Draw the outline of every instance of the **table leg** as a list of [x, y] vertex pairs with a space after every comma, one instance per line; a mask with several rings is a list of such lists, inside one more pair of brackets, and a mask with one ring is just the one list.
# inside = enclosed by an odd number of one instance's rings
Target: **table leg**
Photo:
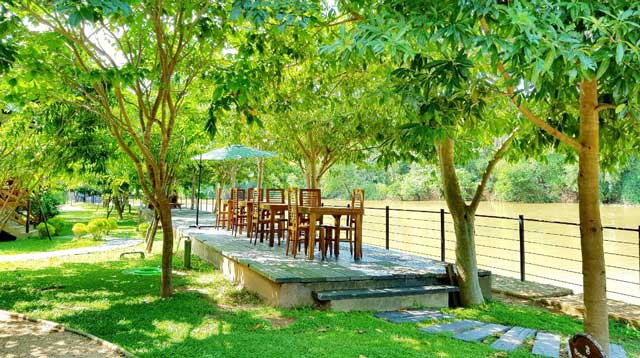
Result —
[[232, 204], [233, 203], [229, 202], [227, 207], [228, 209], [227, 221], [227, 225], [224, 229], [231, 230], [232, 228], [233, 212], [232, 208]]
[[341, 216], [339, 215], [334, 215], [336, 231], [335, 229], [334, 248], [334, 254], [337, 258], [339, 254], [339, 250], [340, 230], [340, 222]]
[[315, 237], [316, 224], [317, 216], [315, 213], [311, 212], [310, 214], [309, 212], [309, 236], [307, 240], [308, 242], [308, 259], [312, 260], [314, 259]]
[[362, 223], [362, 215], [357, 213], [356, 218], [356, 226], [355, 239], [354, 237], [355, 242], [354, 259], [359, 261], [362, 257]]
[[272, 247], [274, 246], [274, 242], [275, 222], [275, 212], [273, 209], [269, 209], [270, 220], [269, 233], [269, 246]]
[[253, 213], [252, 204], [248, 203], [247, 206], [247, 237], [251, 237], [252, 233], [252, 229], [251, 231], [252, 225], [252, 219]]

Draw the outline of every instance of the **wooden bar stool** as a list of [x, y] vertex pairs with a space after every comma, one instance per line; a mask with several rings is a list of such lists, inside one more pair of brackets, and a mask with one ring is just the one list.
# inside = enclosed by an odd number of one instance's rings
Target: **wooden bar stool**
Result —
[[[284, 210], [280, 211], [272, 212], [275, 216], [274, 221], [277, 225], [278, 246], [280, 245], [282, 237], [283, 237], [286, 230], [287, 224], [286, 212]], [[278, 203], [285, 204], [285, 198], [284, 189], [276, 188], [267, 189], [266, 196], [268, 203]]]
[[[329, 230], [333, 231], [333, 235], [328, 235], [329, 250], [334, 247], [338, 250], [340, 239], [340, 232], [345, 231], [345, 241], [349, 242], [350, 253], [353, 254], [353, 238], [355, 234], [356, 222], [355, 218], [351, 216], [347, 216], [346, 221], [346, 225], [341, 225], [339, 221], [333, 225], [327, 225], [328, 229]], [[365, 194], [363, 189], [353, 189], [351, 196], [351, 207], [357, 209], [363, 209], [364, 207]]]
[[220, 186], [216, 189], [215, 210], [215, 228], [226, 228], [226, 223], [228, 220], [228, 204], [222, 202], [221, 193], [222, 190]]
[[232, 188], [231, 192], [232, 208], [232, 229], [234, 236], [237, 236], [238, 230], [240, 231], [240, 234], [242, 234], [242, 228], [246, 226], [246, 222], [247, 214], [240, 205], [240, 201], [245, 201], [246, 199], [245, 193], [244, 189]]

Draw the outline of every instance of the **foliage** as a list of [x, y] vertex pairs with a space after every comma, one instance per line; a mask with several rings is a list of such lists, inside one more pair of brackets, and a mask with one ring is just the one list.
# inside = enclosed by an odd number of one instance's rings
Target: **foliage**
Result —
[[138, 236], [141, 238], [145, 238], [146, 236], [147, 230], [148, 230], [150, 225], [149, 224], [148, 222], [144, 221], [138, 225], [137, 232], [138, 230]]
[[60, 234], [63, 230], [67, 224], [67, 222], [61, 217], [57, 216], [47, 220], [48, 221], [46, 222], [54, 227], [57, 234]]
[[118, 227], [117, 221], [114, 219], [98, 218], [90, 220], [86, 227], [89, 234], [91, 234], [95, 240], [102, 240], [103, 236], [109, 234], [110, 231]]
[[58, 206], [61, 202], [59, 195], [47, 190], [40, 193], [35, 196], [35, 200], [31, 200], [31, 210], [33, 214], [39, 217], [42, 222], [43, 217], [49, 219], [59, 214]]
[[87, 225], [83, 223], [77, 223], [73, 225], [72, 230], [73, 234], [75, 238], [79, 238], [89, 233]]
[[48, 223], [42, 222], [36, 226], [36, 228], [41, 238], [46, 238], [50, 236], [52, 237], [56, 235], [56, 227]]
[[640, 204], [640, 159], [635, 158], [627, 168], [621, 175], [621, 202], [628, 204]]

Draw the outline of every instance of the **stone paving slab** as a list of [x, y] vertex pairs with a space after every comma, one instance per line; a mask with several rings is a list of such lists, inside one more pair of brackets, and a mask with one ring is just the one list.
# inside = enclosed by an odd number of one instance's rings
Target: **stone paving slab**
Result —
[[374, 314], [375, 317], [383, 319], [395, 323], [417, 323], [425, 321], [437, 321], [443, 319], [452, 319], [453, 316], [444, 314], [438, 311], [432, 310], [410, 310], [406, 311], [395, 311], [379, 312]]
[[[539, 299], [535, 301], [543, 305], [562, 311], [562, 312], [573, 316], [582, 317], [585, 309], [584, 306], [582, 294], [568, 296]], [[640, 306], [610, 299], [607, 301], [608, 307], [609, 317], [627, 323], [640, 329]]]
[[486, 324], [484, 325], [469, 331], [459, 333], [453, 336], [453, 338], [465, 341], [472, 342], [479, 342], [491, 335], [498, 334], [506, 331], [510, 329], [510, 327], [498, 324]]
[[519, 327], [514, 327], [511, 329], [491, 345], [491, 347], [497, 350], [508, 351], [512, 351], [516, 349], [522, 345], [525, 340], [535, 334], [535, 330], [527, 328]]
[[443, 333], [448, 332], [457, 334], [483, 325], [484, 323], [478, 321], [470, 320], [464, 320], [462, 321], [456, 321], [444, 324], [436, 325], [431, 326], [422, 328], [420, 330], [427, 333]]
[[610, 344], [610, 358], [627, 358], [627, 355], [622, 346], [615, 344]]
[[540, 355], [545, 357], [558, 358], [560, 353], [560, 336], [554, 334], [543, 332], [539, 332], [536, 336], [532, 351], [533, 354]]
[[492, 291], [497, 293], [520, 298], [529, 299], [537, 299], [547, 297], [555, 297], [573, 295], [573, 290], [552, 285], [518, 280], [520, 279], [496, 275], [492, 275]]

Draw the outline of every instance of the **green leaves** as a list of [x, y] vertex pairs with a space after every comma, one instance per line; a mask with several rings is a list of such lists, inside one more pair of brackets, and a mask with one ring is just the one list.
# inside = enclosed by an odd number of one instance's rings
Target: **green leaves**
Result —
[[624, 54], [624, 45], [622, 42], [618, 42], [616, 49], [615, 60], [618, 65], [621, 65], [623, 60]]
[[126, 16], [131, 12], [131, 8], [127, 2], [119, 0], [56, 0], [54, 4], [56, 10], [64, 14], [68, 15], [67, 23], [72, 26], [78, 26], [82, 21], [95, 22], [107, 17], [114, 15], [119, 15]]

